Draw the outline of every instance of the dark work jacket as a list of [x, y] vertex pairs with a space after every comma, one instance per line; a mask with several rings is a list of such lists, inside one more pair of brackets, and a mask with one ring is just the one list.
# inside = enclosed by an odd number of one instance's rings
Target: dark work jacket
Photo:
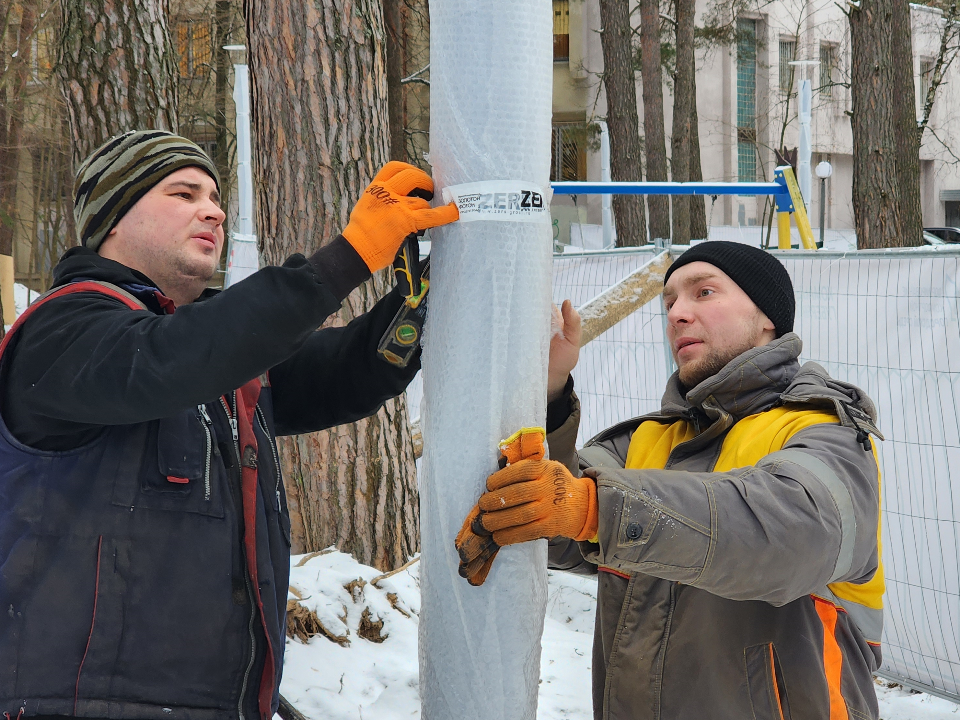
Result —
[[376, 358], [376, 343], [402, 301], [395, 292], [345, 328], [314, 331], [340, 304], [310, 263], [296, 255], [282, 268], [266, 268], [233, 287], [176, 310], [145, 277], [87, 251], [70, 253], [58, 268], [56, 285], [76, 292], [46, 300], [13, 329], [0, 358], [0, 713], [38, 715], [205, 720], [270, 718], [276, 710], [283, 656], [290, 545], [290, 526], [274, 435], [312, 431], [372, 414], [387, 398], [400, 394], [420, 365], [417, 361], [402, 372]]

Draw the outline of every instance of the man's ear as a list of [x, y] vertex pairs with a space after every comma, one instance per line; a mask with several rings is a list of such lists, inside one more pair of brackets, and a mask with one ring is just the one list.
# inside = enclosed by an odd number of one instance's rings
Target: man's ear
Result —
[[96, 252], [103, 257], [109, 257], [103, 254], [104, 249], [108, 242], [115, 238], [117, 234], [117, 228], [115, 225], [109, 232], [97, 248]]
[[768, 316], [760, 311], [763, 319], [763, 329], [768, 330], [772, 332], [776, 332], [776, 328], [774, 323], [770, 320]]

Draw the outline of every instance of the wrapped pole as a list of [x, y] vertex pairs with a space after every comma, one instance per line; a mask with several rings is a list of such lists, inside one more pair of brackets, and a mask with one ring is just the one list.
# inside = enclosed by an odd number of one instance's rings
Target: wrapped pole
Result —
[[552, 8], [550, 2], [431, 0], [431, 96], [430, 159], [438, 188], [483, 183], [466, 188], [452, 188], [461, 200], [461, 222], [432, 232], [431, 305], [424, 336], [423, 471], [421, 479], [421, 542], [420, 688], [424, 720], [535, 720], [542, 632], [546, 598], [546, 541], [502, 548], [483, 587], [473, 587], [460, 577], [454, 540], [463, 519], [485, 488], [486, 476], [497, 469], [497, 444], [521, 428], [545, 425], [546, 376], [549, 342], [552, 247], [548, 205], [552, 87]]

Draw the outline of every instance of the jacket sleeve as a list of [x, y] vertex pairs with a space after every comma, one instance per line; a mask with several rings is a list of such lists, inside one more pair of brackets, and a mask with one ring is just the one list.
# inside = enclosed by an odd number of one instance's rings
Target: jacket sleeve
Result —
[[638, 572], [695, 586], [723, 597], [738, 600], [762, 600], [778, 606], [819, 590], [830, 582], [864, 582], [872, 577], [878, 565], [879, 473], [874, 452], [865, 451], [851, 428], [823, 423], [797, 432], [780, 451], [766, 456], [757, 465], [724, 472], [690, 472], [671, 470], [633, 470], [592, 468], [586, 472], [597, 479], [600, 518], [598, 544], [581, 544], [587, 560], [628, 572]]
[[142, 422], [164, 417], [189, 406], [216, 399], [292, 356], [341, 304], [302, 256], [294, 256], [283, 267], [267, 267], [211, 298], [178, 308], [174, 314], [161, 316], [145, 311], [135, 311], [100, 293], [79, 293], [55, 299], [43, 306], [24, 324], [13, 350], [4, 397], [4, 417], [40, 437], [67, 436], [87, 428]]
[[[562, 463], [575, 475], [580, 475], [579, 459], [575, 448], [581, 412], [579, 400], [572, 390], [562, 398], [566, 408], [548, 408], [548, 430], [547, 441], [551, 458]], [[548, 548], [548, 568], [567, 571], [579, 574], [595, 574], [597, 570], [595, 565], [585, 560], [577, 542], [563, 537], [549, 539]], [[552, 427], [553, 419], [561, 424], [557, 427]], [[567, 413], [566, 418], [562, 417], [563, 412]]]
[[274, 415], [278, 436], [312, 432], [373, 415], [385, 401], [402, 393], [421, 367], [419, 351], [406, 368], [398, 368], [384, 361], [377, 352], [378, 342], [404, 301], [396, 288], [383, 298], [368, 312], [356, 318], [344, 327], [322, 329], [312, 333], [295, 354], [269, 371], [273, 389]]

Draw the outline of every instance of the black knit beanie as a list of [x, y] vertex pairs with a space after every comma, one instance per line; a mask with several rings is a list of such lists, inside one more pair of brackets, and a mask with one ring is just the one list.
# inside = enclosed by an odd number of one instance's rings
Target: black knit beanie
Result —
[[766, 251], [745, 244], [723, 241], [707, 241], [694, 246], [679, 256], [665, 274], [664, 284], [676, 269], [692, 262], [702, 261], [717, 267], [730, 277], [774, 324], [777, 338], [792, 331], [795, 317], [795, 296], [791, 280], [783, 264]]
[[169, 174], [186, 167], [197, 167], [211, 176], [219, 188], [220, 181], [215, 165], [198, 145], [187, 139], [166, 131], [150, 130], [126, 132], [107, 141], [82, 163], [78, 171], [74, 187], [76, 228], [81, 242], [89, 248], [96, 250], [121, 218], [154, 186]]

